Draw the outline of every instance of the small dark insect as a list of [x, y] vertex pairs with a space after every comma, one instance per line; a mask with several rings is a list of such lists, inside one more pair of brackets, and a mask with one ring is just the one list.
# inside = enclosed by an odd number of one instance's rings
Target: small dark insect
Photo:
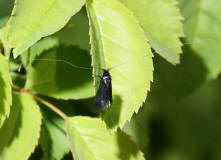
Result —
[[100, 110], [106, 107], [110, 107], [112, 103], [112, 90], [111, 77], [109, 71], [104, 69], [103, 71], [103, 75], [100, 78], [100, 82], [98, 90], [94, 101], [93, 106], [96, 108], [94, 109]]

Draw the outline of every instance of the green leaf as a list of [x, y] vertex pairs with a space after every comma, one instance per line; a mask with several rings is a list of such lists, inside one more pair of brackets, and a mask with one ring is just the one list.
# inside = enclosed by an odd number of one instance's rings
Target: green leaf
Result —
[[65, 132], [65, 129], [64, 120], [60, 118], [56, 117], [45, 117], [44, 115], [43, 122], [44, 125], [42, 126], [41, 139], [40, 138], [42, 148], [44, 152], [44, 159], [47, 160], [58, 160], [62, 159], [63, 156], [69, 152], [69, 148]]
[[125, 5], [127, 7], [131, 10], [141, 26], [142, 26], [149, 41], [154, 50], [170, 62], [174, 64], [179, 63], [179, 54], [182, 52], [181, 47], [181, 43], [178, 37], [183, 37], [184, 35], [182, 26], [181, 21], [183, 18], [180, 13], [176, 5], [177, 4], [176, 0], [125, 0], [121, 0]]
[[9, 116], [10, 108], [11, 103], [12, 105], [11, 84], [11, 80], [8, 67], [8, 64], [4, 56], [0, 53], [0, 87], [1, 85], [0, 90], [0, 127], [1, 127], [6, 117]]
[[[91, 51], [93, 66], [98, 66], [101, 68], [111, 68], [110, 73], [112, 77], [113, 99], [113, 104], [103, 117], [107, 124], [108, 128], [115, 129], [119, 126], [122, 128], [126, 121], [130, 119], [134, 112], [137, 112], [142, 104], [146, 100], [147, 92], [150, 88], [150, 81], [152, 81], [152, 72], [153, 68], [152, 61], [152, 55], [143, 31], [137, 23], [131, 12], [126, 8], [117, 0], [89, 0], [86, 2], [90, 21]], [[102, 70], [95, 68], [94, 72], [97, 76], [102, 74]], [[96, 89], [98, 86], [98, 81], [96, 81]]]
[[21, 56], [21, 60], [22, 60], [26, 67], [32, 64], [33, 63], [35, 58], [45, 51], [53, 47], [58, 45], [59, 43], [57, 38], [47, 37], [43, 39], [34, 44], [29, 50], [30, 51], [25, 51]]
[[0, 0], [0, 12], [1, 10], [0, 15], [0, 28], [4, 27], [7, 22], [10, 15], [10, 13], [13, 7], [13, 2], [15, 1], [11, 0]]
[[[43, 153], [43, 160], [61, 160], [63, 156], [69, 152], [70, 151], [69, 146], [66, 135], [66, 131], [65, 126], [64, 119], [60, 117], [60, 116], [50, 109], [41, 104], [40, 105], [43, 116], [43, 123], [42, 127], [41, 132], [40, 142]], [[70, 103], [70, 101], [58, 100], [52, 98], [48, 98], [44, 97], [46, 98], [45, 100], [50, 102], [50, 103], [54, 105], [64, 113], [69, 116], [75, 115], [74, 106], [73, 104]], [[83, 106], [74, 105], [76, 106], [81, 107]]]
[[[151, 157], [149, 154], [152, 143], [155, 143], [151, 141], [153, 140], [153, 138], [151, 134], [152, 134], [150, 126], [150, 120], [152, 116], [154, 113], [152, 101], [153, 101], [151, 94], [149, 96], [148, 94], [148, 99], [143, 105], [138, 114], [134, 114], [130, 122], [127, 122], [122, 130], [132, 138], [132, 139], [141, 149], [143, 151], [146, 158], [151, 159]], [[152, 89], [151, 92], [152, 93]], [[163, 141], [162, 143], [164, 143]], [[158, 136], [157, 137], [158, 139]]]
[[74, 117], [66, 119], [66, 125], [68, 138], [73, 155], [75, 160], [87, 160], [85, 159], [95, 160], [99, 159], [100, 160], [144, 160], [142, 152], [138, 150], [136, 146], [126, 134], [119, 130], [111, 135], [107, 130], [105, 124], [101, 119], [78, 116], [79, 117]]
[[187, 1], [180, 0], [180, 7], [183, 14], [185, 18], [184, 25], [184, 29], [188, 43], [191, 43], [193, 49], [196, 53], [202, 60], [206, 67], [208, 71], [208, 79], [217, 77], [221, 70], [221, 44], [220, 46], [221, 40], [221, 33], [220, 12], [221, 4], [219, 0], [212, 0], [206, 1], [200, 0], [194, 0], [186, 2]]
[[11, 11], [13, 7], [13, 4], [14, 0], [0, 0], [0, 12], [1, 10], [0, 14], [0, 18], [7, 16], [9, 16]]
[[89, 39], [89, 24], [87, 15], [85, 7], [84, 8], [72, 17], [68, 23], [70, 25], [72, 25], [72, 27], [68, 27], [63, 29], [55, 34], [55, 35], [59, 40], [60, 43], [66, 45], [76, 45], [85, 50], [90, 50]]
[[7, 15], [6, 17], [0, 18], [0, 28], [4, 27], [5, 23], [6, 24], [9, 17]]
[[12, 84], [12, 86], [16, 88], [24, 88], [26, 80], [26, 75], [23, 75], [15, 72], [11, 72], [11, 77], [13, 86]]
[[39, 60], [32, 64], [34, 65], [28, 69], [27, 78], [26, 88], [31, 89], [39, 93], [56, 98], [63, 99], [75, 99], [86, 98], [94, 96], [93, 82], [91, 74], [92, 74], [90, 69], [85, 69], [77, 68], [73, 65], [84, 67], [90, 67], [90, 56], [86, 51], [82, 50], [77, 47], [69, 46], [70, 47], [59, 46], [44, 52], [41, 57], [36, 58]]
[[[1, 46], [2, 45], [3, 45], [4, 49], [4, 53], [5, 57], [9, 58], [7, 57], [9, 57], [10, 49], [7, 44], [8, 43], [4, 40], [3, 36], [3, 32], [2, 27], [5, 26], [10, 15], [10, 13], [13, 7], [13, 4], [14, 0], [0, 0], [0, 48]], [[3, 44], [1, 44], [2, 42]]]
[[[192, 50], [190, 46], [188, 47], [183, 47], [183, 53], [185, 53], [181, 55], [181, 63], [177, 65], [175, 67], [160, 57], [156, 55], [154, 60], [155, 62], [155, 76], [154, 80], [156, 85], [153, 88], [158, 90], [162, 95], [163, 97], [163, 94], [170, 95], [173, 97], [180, 98], [188, 95], [200, 87], [205, 83], [208, 72], [201, 58]], [[174, 82], [174, 77], [176, 77], [176, 79]]]
[[143, 106], [140, 112], [132, 117], [131, 121], [126, 123], [123, 129], [123, 131], [132, 137], [132, 138], [139, 146], [145, 152], [146, 147], [149, 145], [148, 142], [149, 138], [148, 140], [147, 134], [146, 136], [148, 129], [147, 131], [147, 126], [146, 121], [147, 117], [141, 117], [144, 118], [140, 120], [140, 114], [142, 115], [144, 111], [143, 108], [150, 107], [148, 106]]
[[85, 2], [84, 0], [62, 0], [64, 1], [56, 0], [52, 0], [48, 1], [42, 0], [35, 1], [19, 0], [15, 0], [14, 8], [11, 16], [7, 24], [6, 28], [4, 32], [4, 37], [8, 43], [11, 49], [13, 48], [14, 57], [18, 56], [32, 45], [43, 37], [47, 36], [61, 29], [76, 12], [78, 12]]
[[40, 135], [41, 117], [41, 114], [39, 108], [39, 107], [32, 97], [24, 93], [20, 93], [18, 94], [14, 94], [13, 97], [13, 104], [9, 118], [6, 120], [3, 126], [0, 130], [0, 159], [9, 160], [17, 159], [20, 160], [26, 160], [34, 150], [35, 146], [38, 144], [38, 140]]
[[20, 66], [21, 65], [12, 61], [9, 61], [9, 70], [11, 71], [18, 70]]
[[9, 59], [10, 54], [11, 50], [7, 42], [4, 38], [4, 29], [6, 28], [1, 28], [0, 31], [0, 47], [3, 47], [4, 49], [4, 54], [7, 60], [8, 59]]

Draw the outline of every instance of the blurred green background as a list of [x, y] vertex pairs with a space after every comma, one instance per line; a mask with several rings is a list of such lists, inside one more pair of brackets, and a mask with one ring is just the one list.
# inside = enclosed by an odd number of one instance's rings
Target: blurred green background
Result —
[[[189, 90], [187, 85], [177, 84], [173, 81], [180, 79], [179, 75], [171, 77], [165, 77], [159, 73], [162, 68], [162, 64], [157, 63], [163, 59], [157, 56], [155, 63], [155, 72], [154, 81], [152, 84], [151, 91], [147, 98], [146, 102], [137, 115], [134, 115], [131, 123], [126, 125], [124, 129], [132, 135], [135, 140], [141, 147], [145, 153], [147, 159], [156, 160], [221, 160], [221, 97], [220, 99], [221, 92], [221, 78], [220, 76], [215, 80], [203, 83], [190, 93], [186, 94], [181, 97], [181, 93], [183, 95], [185, 91]], [[170, 86], [173, 87], [172, 91], [166, 88]], [[168, 63], [167, 67], [171, 65]], [[165, 81], [168, 79], [167, 84]], [[185, 57], [183, 54], [182, 58]]]
[[[145, 154], [145, 158], [153, 160], [221, 160], [221, 79], [220, 75], [217, 79], [208, 81], [206, 79], [207, 71], [201, 59], [192, 49], [191, 44], [183, 46], [183, 53], [181, 57], [181, 64], [174, 66], [170, 64], [160, 57], [155, 54], [154, 61], [154, 81], [151, 86], [151, 90], [145, 103], [138, 113], [134, 115], [130, 123], [127, 123], [123, 130], [130, 134]], [[69, 23], [73, 25], [72, 27], [66, 27], [54, 35], [59, 40], [59, 44], [66, 45], [76, 45], [89, 52], [88, 22], [84, 7], [80, 12], [71, 19]], [[89, 107], [93, 99], [74, 101], [72, 100], [68, 101], [56, 100], [52, 98], [47, 98], [51, 102], [64, 106], [63, 111], [70, 114], [79, 115], [85, 115], [96, 116], [97, 114]], [[4, 26], [11, 11], [13, 4], [13, 0], [0, 0], [0, 27]], [[42, 156], [42, 148], [38, 146], [30, 159], [40, 159]], [[20, 85], [24, 84], [16, 78], [14, 78], [14, 83]], [[62, 159], [72, 159], [70, 153]], [[49, 118], [58, 118], [56, 114]], [[183, 43], [185, 43], [185, 39], [182, 39]], [[51, 111], [42, 111], [46, 113]]]

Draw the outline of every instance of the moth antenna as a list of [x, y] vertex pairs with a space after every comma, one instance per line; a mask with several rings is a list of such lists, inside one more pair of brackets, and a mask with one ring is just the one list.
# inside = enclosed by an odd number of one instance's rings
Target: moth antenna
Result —
[[[98, 69], [105, 70], [109, 71], [117, 67], [122, 66], [131, 62], [137, 61], [138, 59], [147, 57], [152, 56], [151, 53], [150, 55], [146, 55], [132, 59], [126, 62], [125, 62], [118, 64], [115, 65], [110, 68], [104, 69], [100, 67], [96, 66], [88, 67], [84, 67], [75, 65], [72, 63], [68, 61], [60, 59], [43, 59], [45, 58], [39, 59], [35, 59], [35, 61], [47, 61], [62, 62], [67, 64], [73, 67], [74, 68], [89, 70], [92, 70], [94, 68]], [[198, 40], [195, 42], [190, 43], [192, 42], [181, 43], [184, 45], [182, 46], [189, 45], [190, 45], [203, 42], [206, 41], [213, 41], [213, 39], [209, 38], [205, 39]], [[161, 50], [164, 50], [172, 48], [176, 48], [174, 47], [166, 47]], [[152, 55], [153, 54], [157, 53], [157, 51], [152, 51]], [[21, 66], [20, 65], [19, 70], [21, 70]]]
[[101, 68], [94, 66], [96, 67], [83, 67], [75, 65], [72, 63], [68, 61], [60, 59], [47, 59], [41, 58], [43, 59], [35, 59], [35, 61], [47, 61], [58, 62], [62, 62], [71, 66], [74, 68], [82, 69], [91, 70], [94, 68], [98, 68], [101, 69]]
[[[146, 55], [144, 56], [138, 57], [134, 59], [130, 60], [126, 62], [115, 65], [108, 69], [105, 69], [109, 71], [115, 68], [126, 64], [130, 62], [136, 61], [140, 58], [143, 58], [151, 56], [152, 55]], [[190, 43], [192, 42], [181, 43], [183, 44], [183, 46], [187, 45], [191, 45], [199, 43], [206, 41], [213, 41], [213, 39], [209, 38], [208, 39], [198, 40], [195, 42]], [[176, 47], [166, 47], [161, 50], [164, 50], [174, 48]], [[153, 52], [152, 50], [152, 54], [154, 54], [158, 53], [158, 52], [154, 50]]]

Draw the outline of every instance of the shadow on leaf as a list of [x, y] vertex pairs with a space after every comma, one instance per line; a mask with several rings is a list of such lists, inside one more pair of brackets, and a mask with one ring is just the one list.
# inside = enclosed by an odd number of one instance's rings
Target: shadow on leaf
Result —
[[153, 85], [153, 89], [159, 88], [158, 89], [159, 91], [169, 93], [177, 97], [178, 98], [187, 95], [191, 93], [196, 89], [200, 87], [205, 81], [207, 77], [208, 72], [202, 60], [189, 46], [185, 46], [184, 48], [183, 46], [183, 53], [181, 56], [181, 63], [176, 66], [174, 66], [158, 56], [156, 56], [154, 60], [155, 64], [155, 81]]
[[13, 104], [14, 104], [11, 108], [10, 114], [9, 118], [6, 119], [4, 124], [3, 125], [1, 129], [0, 127], [0, 143], [1, 141], [0, 150], [0, 156], [4, 149], [6, 149], [10, 146], [13, 141], [17, 139], [16, 138], [19, 134], [21, 125], [21, 121], [22, 113], [21, 114], [22, 106], [19, 96], [15, 96], [15, 93], [13, 96]]
[[130, 141], [130, 137], [124, 133], [119, 129], [118, 128], [117, 134], [117, 138], [119, 149], [120, 149], [118, 155], [119, 159], [124, 160], [128, 160], [132, 158], [130, 157], [136, 157], [136, 156], [138, 152], [138, 150], [135, 144], [131, 139]]
[[116, 127], [114, 126], [118, 125], [119, 119], [120, 119], [120, 115], [122, 104], [122, 100], [120, 96], [118, 95], [114, 95], [113, 99], [113, 103], [111, 107], [106, 109], [105, 112], [105, 113], [102, 117], [104, 120], [108, 128], [111, 128], [109, 129]]
[[[26, 88], [30, 88], [42, 94], [53, 97], [57, 98], [68, 99], [78, 99], [92, 97], [94, 94], [93, 84], [92, 71], [90, 68], [90, 55], [85, 51], [73, 46], [66, 47], [64, 46], [59, 46], [44, 52], [33, 65], [33, 67], [28, 70], [28, 80], [26, 84]], [[77, 68], [74, 66], [83, 67], [88, 67], [88, 69]]]
[[[4, 102], [6, 98], [6, 96], [4, 90], [5, 85], [6, 86], [4, 81], [3, 81], [1, 73], [0, 74], [0, 84], [2, 92], [1, 90], [0, 93], [0, 98], [1, 96], [0, 103], [0, 107], [1, 105], [0, 109], [0, 113], [1, 115], [5, 115], [5, 111], [6, 112], [4, 105], [5, 106]], [[0, 119], [1, 121], [0, 122], [0, 126], [2, 122], [2, 119]]]

